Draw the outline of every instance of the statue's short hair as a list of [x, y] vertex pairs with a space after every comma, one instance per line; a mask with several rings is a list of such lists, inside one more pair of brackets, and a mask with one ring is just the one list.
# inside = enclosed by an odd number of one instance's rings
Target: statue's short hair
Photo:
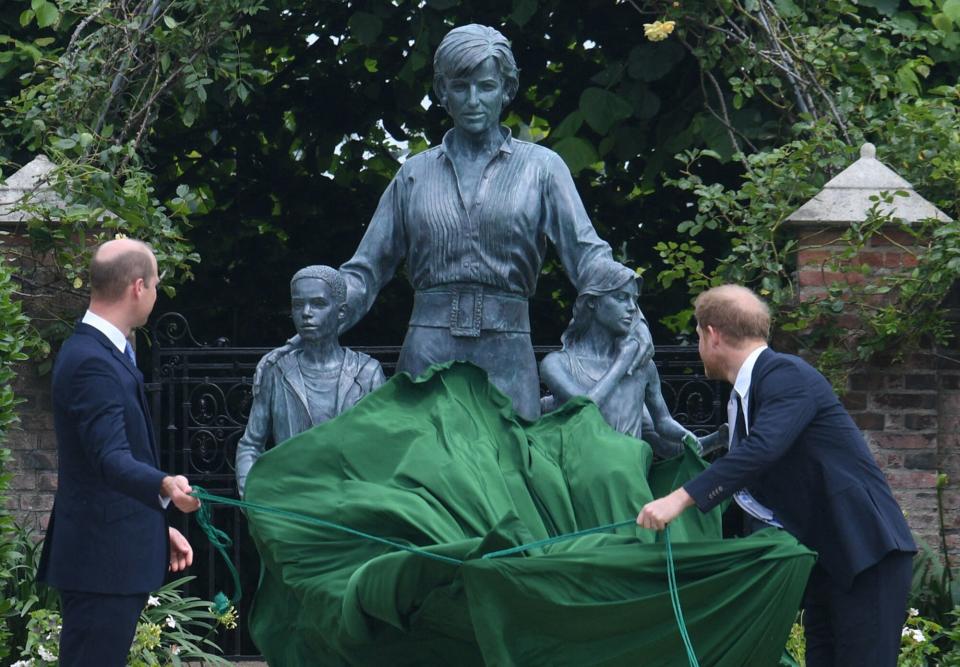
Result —
[[291, 291], [296, 281], [307, 278], [320, 279], [327, 283], [333, 290], [334, 296], [338, 304], [343, 304], [346, 300], [346, 284], [340, 272], [332, 267], [324, 265], [312, 265], [303, 268], [296, 272], [292, 278], [290, 283]]
[[107, 302], [115, 302], [121, 299], [127, 287], [138, 279], [148, 280], [154, 272], [151, 248], [146, 244], [136, 240], [136, 247], [106, 259], [99, 257], [102, 243], [94, 252], [89, 271], [89, 283], [92, 297]]
[[757, 339], [768, 340], [770, 331], [771, 319], [769, 308], [766, 303], [748, 288], [738, 285], [728, 284], [712, 288], [702, 293], [696, 298], [694, 306], [697, 323], [702, 328], [711, 326], [736, 344], [748, 339]]
[[447, 79], [451, 77], [464, 76], [484, 62], [488, 58], [493, 58], [503, 79], [507, 96], [506, 104], [510, 102], [516, 94], [519, 84], [516, 62], [509, 41], [498, 31], [494, 28], [477, 24], [471, 24], [457, 27], [447, 33], [436, 50], [434, 58], [434, 90], [438, 99], [442, 100]]

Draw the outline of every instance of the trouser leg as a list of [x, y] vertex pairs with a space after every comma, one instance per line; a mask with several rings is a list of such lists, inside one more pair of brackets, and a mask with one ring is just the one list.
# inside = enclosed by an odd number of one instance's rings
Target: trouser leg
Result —
[[808, 581], [803, 600], [803, 623], [806, 647], [806, 664], [810, 667], [832, 667], [834, 663], [833, 629], [830, 621], [829, 590], [832, 582], [820, 566], [815, 566]]
[[127, 657], [135, 632], [140, 613], [147, 599], [147, 594], [121, 595], [107, 595], [61, 590], [62, 622], [60, 645], [60, 667], [124, 667], [127, 663]]
[[807, 666], [812, 667], [896, 667], [912, 574], [912, 554], [892, 551], [878, 563], [858, 574], [849, 590], [840, 590], [822, 570], [811, 577], [804, 603], [805, 610], [804, 621], [807, 638]]

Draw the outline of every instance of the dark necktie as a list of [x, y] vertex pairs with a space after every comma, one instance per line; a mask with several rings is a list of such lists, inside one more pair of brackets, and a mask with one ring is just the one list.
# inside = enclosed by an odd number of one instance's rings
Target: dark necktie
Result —
[[747, 437], [747, 432], [742, 401], [740, 395], [734, 390], [734, 395], [736, 399], [737, 412], [736, 423], [734, 429], [731, 447], [732, 450], [743, 438]]

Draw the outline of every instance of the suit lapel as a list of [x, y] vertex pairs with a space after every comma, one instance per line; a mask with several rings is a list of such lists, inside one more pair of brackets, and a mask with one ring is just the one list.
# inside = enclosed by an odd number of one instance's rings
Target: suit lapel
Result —
[[138, 393], [138, 400], [144, 420], [150, 448], [155, 463], [159, 465], [159, 453], [156, 445], [149, 408], [149, 403], [145, 391], [143, 375], [132, 361], [113, 344], [107, 336], [94, 327], [79, 321], [75, 329], [76, 333], [90, 336], [102, 345], [113, 360], [135, 379]]
[[758, 410], [761, 399], [758, 399], [759, 395], [757, 388], [764, 369], [772, 359], [775, 353], [768, 347], [760, 353], [754, 365], [751, 375], [751, 380], [749, 392], [749, 402], [748, 427], [752, 427]]

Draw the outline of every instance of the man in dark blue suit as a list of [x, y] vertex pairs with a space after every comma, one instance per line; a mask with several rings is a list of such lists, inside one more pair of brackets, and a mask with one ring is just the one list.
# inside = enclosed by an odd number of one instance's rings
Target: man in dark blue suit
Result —
[[774, 526], [786, 530], [819, 555], [804, 597], [804, 621], [807, 644], [806, 663], [811, 667], [896, 666], [911, 579], [912, 557], [916, 547], [902, 513], [862, 435], [822, 374], [796, 356], [777, 353], [767, 347], [770, 324], [769, 308], [750, 290], [729, 284], [702, 293], [695, 304], [700, 353], [708, 378], [723, 379], [734, 385], [729, 408], [731, 441], [728, 454], [674, 492], [644, 506], [637, 519], [639, 525], [659, 530], [692, 504], [706, 512], [731, 496], [744, 513], [750, 530]]
[[39, 579], [60, 590], [62, 606], [61, 666], [123, 667], [148, 593], [162, 586], [166, 570], [180, 571], [192, 563], [192, 548], [183, 536], [167, 525], [163, 509], [171, 502], [182, 511], [191, 512], [200, 507], [185, 477], [168, 475], [158, 469], [159, 459], [143, 385], [128, 339], [134, 329], [145, 324], [155, 302], [159, 280], [156, 259], [147, 245], [125, 238], [105, 243], [96, 250], [90, 269], [91, 300], [88, 310], [59, 353], [53, 370], [53, 407], [59, 459], [58, 488], [39, 567]]

